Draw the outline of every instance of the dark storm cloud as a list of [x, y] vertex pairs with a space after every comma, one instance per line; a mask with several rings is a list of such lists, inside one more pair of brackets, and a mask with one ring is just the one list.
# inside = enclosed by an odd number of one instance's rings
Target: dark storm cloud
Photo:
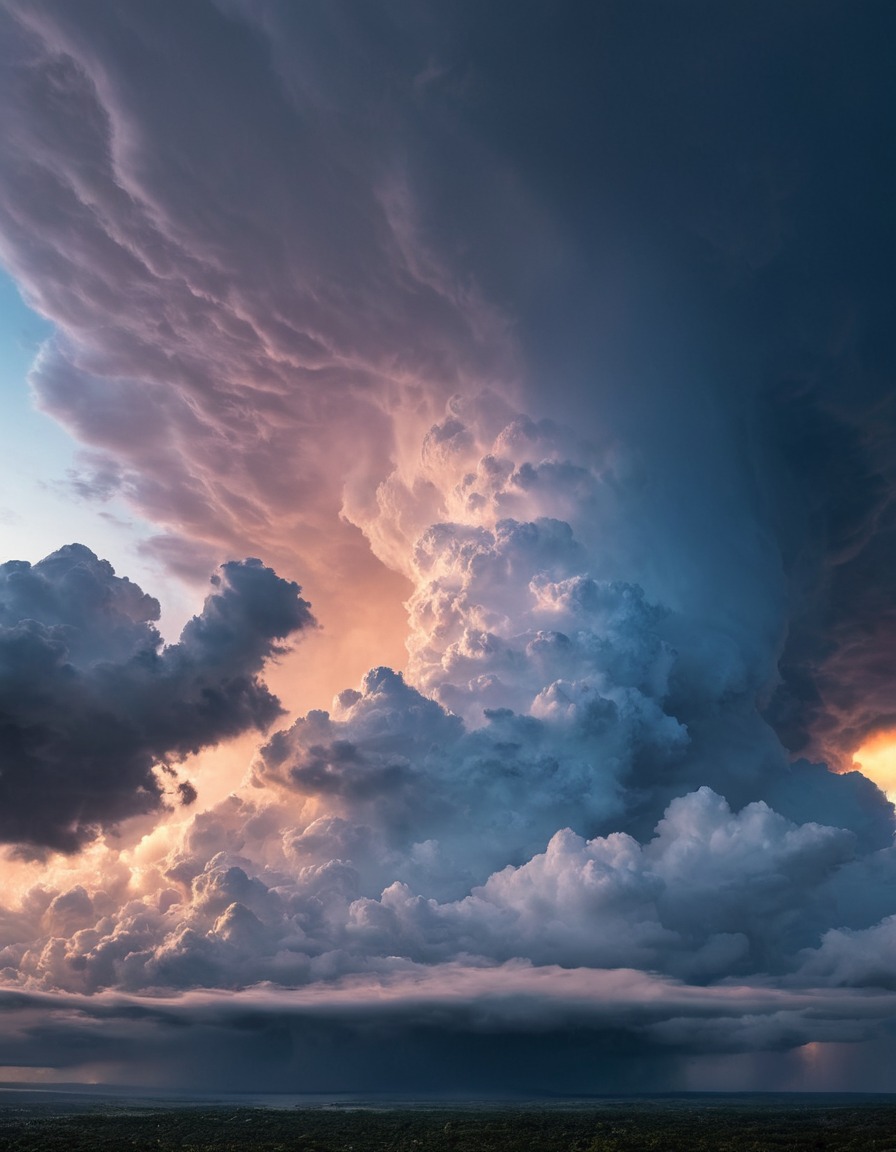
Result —
[[[682, 583], [723, 615], [764, 630], [777, 598], [784, 684], [769, 711], [790, 750], [849, 764], [850, 754], [869, 732], [892, 724], [890, 654], [893, 646], [893, 509], [896, 505], [896, 358], [892, 336], [896, 315], [896, 250], [893, 50], [896, 14], [886, 0], [777, 3], [664, 5], [610, 2], [547, 11], [535, 6], [450, 8], [443, 58], [464, 59], [476, 113], [451, 105], [480, 146], [513, 173], [533, 209], [527, 217], [510, 197], [488, 196], [494, 185], [431, 168], [432, 195], [455, 209], [438, 222], [454, 243], [463, 234], [482, 284], [498, 300], [511, 302], [535, 408], [548, 390], [553, 411], [589, 429], [629, 438], [642, 449], [644, 497], [630, 487], [625, 503], [664, 565], [666, 589]], [[627, 579], [650, 571], [631, 548]]]
[[[454, 757], [468, 755], [459, 748], [494, 739], [494, 762], [512, 764], [515, 749], [525, 748], [556, 774], [533, 806], [589, 836], [612, 827], [647, 835], [673, 797], [708, 783], [737, 807], [759, 798], [780, 806], [789, 819], [850, 827], [866, 848], [885, 848], [893, 838], [892, 807], [877, 787], [856, 773], [836, 777], [822, 765], [793, 764], [760, 711], [777, 684], [786, 595], [767, 536], [752, 557], [753, 535], [742, 541], [724, 529], [733, 554], [706, 555], [719, 541], [695, 542], [684, 558], [666, 549], [668, 530], [643, 508], [645, 499], [668, 508], [663, 495], [627, 476], [612, 452], [582, 444], [556, 424], [515, 418], [502, 428], [488, 428], [492, 413], [457, 404], [449, 419], [425, 436], [416, 471], [396, 473], [378, 490], [376, 515], [359, 516], [375, 548], [408, 556], [404, 568], [416, 587], [410, 600], [409, 675], [414, 683], [480, 731], [451, 747], [442, 740], [435, 746]], [[434, 510], [420, 492], [445, 492], [441, 524], [426, 524]], [[649, 598], [641, 584], [619, 578], [630, 567], [661, 595]], [[350, 725], [330, 734], [361, 750]], [[540, 772], [532, 763], [517, 774], [534, 786]], [[632, 503], [646, 514], [632, 523]], [[551, 805], [565, 796], [564, 816]]]
[[[384, 667], [270, 738], [253, 762], [250, 787], [189, 821], [137, 876], [34, 888], [3, 927], [3, 975], [28, 987], [91, 992], [86, 1018], [107, 992], [287, 985], [298, 1024], [194, 994], [146, 1021], [190, 1024], [174, 1075], [238, 1083], [279, 1061], [306, 1086], [382, 1085], [460, 1067], [492, 1085], [544, 1074], [568, 1088], [613, 1085], [615, 1056], [653, 1085], [672, 1082], [688, 1057], [886, 1038], [893, 1017], [893, 806], [870, 781], [793, 755], [845, 764], [858, 741], [892, 722], [894, 435], [893, 382], [893, 6], [885, 2], [695, 3], [365, 5], [10, 3], [2, 106], [11, 161], [0, 173], [3, 258], [58, 331], [32, 373], [39, 402], [96, 450], [74, 482], [85, 497], [126, 493], [165, 529], [146, 549], [189, 574], [223, 541], [266, 540], [292, 558], [299, 544], [347, 602], [373, 597], [346, 557], [373, 554], [410, 582], [407, 677]], [[75, 844], [93, 826], [159, 804], [150, 762], [274, 716], [275, 703], [254, 678], [274, 636], [309, 622], [295, 589], [254, 565], [236, 566], [177, 646], [159, 652], [151, 601], [114, 584], [115, 613], [83, 637], [51, 599], [11, 620], [16, 706], [76, 718], [124, 759], [127, 788], [83, 794], [93, 819], [72, 812], [58, 750], [87, 739], [77, 724], [25, 751], [52, 776], [65, 817], [32, 803], [35, 843]], [[104, 744], [78, 778], [107, 780]], [[353, 542], [332, 570], [320, 559], [336, 540]], [[34, 1042], [46, 1054], [56, 1023]]]
[[[78, 481], [82, 490], [104, 492], [112, 476], [147, 512], [189, 542], [251, 540], [284, 549], [282, 524], [300, 519], [325, 548], [343, 488], [370, 498], [423, 407], [432, 416], [451, 391], [521, 382], [537, 415], [548, 412], [627, 445], [634, 460], [621, 511], [631, 522], [617, 577], [640, 582], [654, 601], [688, 597], [702, 627], [727, 631], [735, 645], [765, 644], [764, 703], [790, 751], [842, 762], [866, 734], [891, 722], [886, 658], [892, 641], [893, 376], [896, 163], [892, 145], [894, 11], [884, 0], [717, 7], [703, 0], [680, 7], [614, 0], [547, 11], [531, 5], [399, 5], [369, 13], [347, 4], [160, 4], [124, 14], [113, 4], [10, 3], [4, 107], [9, 155], [0, 190], [5, 258], [31, 297], [62, 329], [34, 372], [40, 403], [114, 461]], [[184, 571], [175, 545], [158, 549]], [[782, 689], [771, 684], [780, 657]]]
[[153, 770], [166, 756], [180, 757], [253, 727], [265, 728], [282, 712], [278, 701], [257, 677], [267, 659], [281, 650], [280, 641], [313, 623], [307, 603], [298, 596], [299, 589], [256, 560], [223, 564], [201, 614], [186, 624], [179, 643], [164, 647], [153, 623], [160, 613], [157, 602], [82, 545], [69, 545], [36, 564], [13, 560], [0, 566], [0, 762], [0, 840], [24, 846], [72, 851], [104, 829], [131, 815], [159, 809], [163, 789]]
[[[894, 1011], [893, 994], [862, 997], [848, 991], [821, 991], [808, 987], [783, 993], [741, 984], [724, 989], [690, 989], [638, 973], [620, 971], [592, 979], [517, 965], [463, 973], [445, 965], [425, 971], [409, 968], [398, 978], [374, 978], [315, 991], [314, 997], [265, 990], [136, 1001], [125, 998], [7, 994], [3, 1002], [0, 1060], [68, 1070], [74, 1079], [90, 1075], [115, 1083], [139, 1083], [181, 1093], [186, 1080], [194, 1090], [309, 1092], [345, 1091], [426, 1092], [442, 1095], [460, 1091], [481, 1093], [483, 1085], [510, 1094], [642, 1091], [645, 1083], [668, 1089], [688, 1088], [687, 1066], [696, 1054], [709, 1051], [714, 1058], [759, 1050], [769, 1062], [774, 1052], [810, 1043], [831, 1045], [833, 1061], [848, 1070], [856, 1040], [880, 1038], [885, 1046]], [[799, 1053], [788, 1068], [798, 1075]], [[758, 1085], [767, 1089], [775, 1083], [766, 1076]]]
[[[734, 979], [794, 989], [806, 971], [822, 984], [888, 987], [893, 974], [885, 956], [893, 877], [891, 804], [860, 774], [833, 776], [823, 765], [793, 765], [756, 708], [767, 659], [764, 645], [734, 647], [730, 630], [694, 629], [685, 611], [651, 603], [639, 586], [600, 578], [605, 537], [593, 533], [593, 519], [615, 477], [577, 463], [575, 440], [554, 425], [514, 419], [483, 448], [475, 410], [435, 427], [422, 440], [420, 472], [382, 487], [370, 537], [391, 547], [404, 531], [413, 534], [410, 666], [428, 696], [389, 668], [378, 668], [336, 698], [331, 712], [313, 711], [272, 736], [255, 757], [248, 788], [188, 823], [172, 842], [163, 839], [139, 881], [33, 890], [5, 931], [0, 966], [25, 986], [88, 992], [247, 987], [264, 982], [324, 992], [336, 981], [403, 977], [414, 966], [447, 967], [460, 981], [508, 964], [507, 990], [522, 972], [576, 971], [609, 996], [606, 973], [621, 969], [719, 987]], [[773, 1019], [699, 1024], [697, 1048], [735, 1051], [868, 1036], [856, 1021], [810, 1033], [788, 1007]], [[204, 614], [186, 626], [181, 646], [214, 667], [270, 630], [226, 600], [212, 598]], [[414, 518], [431, 514], [408, 496], [423, 478], [446, 493], [456, 518], [421, 531]], [[687, 1025], [665, 1015], [656, 1023], [658, 1042], [682, 1046]], [[866, 970], [852, 962], [854, 940], [878, 943], [881, 961]], [[652, 1031], [625, 1026], [626, 1044], [653, 1044]], [[264, 570], [249, 566], [230, 576], [238, 587]], [[541, 1021], [540, 1007], [521, 1012], [525, 1030]], [[570, 522], [537, 514], [552, 505], [565, 508]], [[576, 477], [575, 485], [556, 490], [556, 476]], [[491, 1001], [476, 1013], [504, 1012]]]
[[896, 455], [892, 438], [893, 392], [870, 402], [836, 395], [830, 381], [814, 384], [796, 380], [778, 396], [769, 419], [781, 458], [785, 461], [790, 498], [804, 501], [809, 513], [805, 528], [785, 543], [785, 555], [794, 572], [800, 594], [781, 664], [782, 681], [768, 711], [789, 747], [848, 765], [850, 754], [876, 731], [896, 727], [890, 670], [896, 637]]

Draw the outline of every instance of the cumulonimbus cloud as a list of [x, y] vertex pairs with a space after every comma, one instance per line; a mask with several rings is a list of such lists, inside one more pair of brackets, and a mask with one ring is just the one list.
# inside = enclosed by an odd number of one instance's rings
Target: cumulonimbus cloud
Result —
[[[337, 697], [330, 712], [313, 711], [273, 734], [259, 749], [243, 788], [221, 804], [191, 817], [132, 872], [121, 868], [63, 889], [37, 885], [5, 922], [0, 961], [11, 984], [24, 989], [97, 995], [116, 990], [138, 995], [272, 985], [325, 992], [345, 981], [383, 980], [411, 1010], [417, 970], [461, 980], [464, 1008], [452, 1027], [475, 1035], [480, 992], [465, 999], [478, 973], [500, 972], [516, 1002], [509, 1021], [497, 1004], [494, 1029], [564, 1031], [567, 1008], [524, 991], [530, 973], [649, 971], [667, 980], [655, 1019], [595, 1020], [595, 1037], [608, 1029], [647, 1050], [688, 1047], [731, 1052], [799, 1043], [874, 1038], [881, 1015], [810, 1021], [790, 1006], [770, 1009], [733, 1035], [702, 1017], [692, 1040], [677, 1005], [678, 988], [726, 987], [735, 980], [800, 999], [802, 987], [887, 989], [893, 977], [885, 957], [891, 884], [893, 805], [861, 775], [835, 776], [821, 765], [792, 766], [758, 708], [767, 651], [732, 653], [726, 637], [688, 628], [685, 609], [651, 603], [639, 586], [601, 578], [601, 556], [588, 527], [609, 476], [577, 463], [568, 433], [512, 417], [486, 445], [476, 418], [461, 419], [457, 408], [423, 438], [419, 468], [447, 496], [433, 504], [412, 474], [384, 481], [365, 526], [375, 544], [418, 533], [409, 550], [411, 683], [391, 668], [379, 667]], [[189, 750], [217, 733], [215, 721], [237, 727], [272, 720], [277, 705], [253, 676], [278, 637], [312, 623], [297, 588], [255, 562], [224, 566], [223, 583], [176, 644], [158, 653], [153, 601], [77, 547], [35, 566], [11, 565], [21, 584], [13, 615], [36, 602], [90, 677], [115, 671], [115, 682], [156, 740], [133, 757]], [[557, 476], [577, 478], [560, 486], [564, 502], [553, 503]], [[83, 712], [60, 699], [56, 716]], [[542, 515], [552, 506], [567, 511], [568, 521]], [[857, 960], [866, 939], [877, 960]], [[362, 1012], [350, 994], [339, 1012]], [[423, 510], [413, 508], [415, 486], [424, 492]]]
[[[670, 57], [663, 13], [654, 13], [636, 55], [670, 83], [662, 105], [695, 126], [694, 158], [673, 147], [655, 105], [592, 27], [549, 68], [541, 17], [513, 9], [516, 52], [506, 52], [506, 12], [432, 11], [413, 5], [359, 16], [338, 5], [207, 3], [134, 7], [6, 2], [0, 108], [9, 160], [0, 171], [0, 253], [30, 302], [56, 325], [31, 374], [37, 401], [91, 450], [74, 485], [88, 499], [120, 491], [161, 527], [148, 550], [190, 577], [209, 556], [263, 554], [278, 572], [301, 576], [328, 630], [365, 608], [407, 597], [409, 653], [404, 675], [382, 662], [320, 709], [269, 733], [236, 794], [138, 845], [95, 844], [107, 867], [37, 883], [2, 921], [0, 964], [22, 1012], [72, 1011], [113, 1020], [160, 1020], [193, 1023], [206, 1055], [232, 1014], [208, 989], [235, 992], [233, 1012], [268, 998], [249, 1031], [260, 1054], [285, 1003], [307, 1029], [319, 1006], [321, 1046], [368, 1059], [367, 1021], [398, 1030], [406, 1053], [423, 1054], [432, 1037], [537, 1036], [545, 1053], [559, 1054], [583, 1017], [605, 1051], [732, 1052], [874, 1038], [892, 1017], [893, 805], [868, 779], [791, 757], [801, 751], [842, 767], [863, 737], [891, 722], [893, 435], [878, 249], [852, 199], [818, 178], [848, 170], [850, 188], [876, 187], [866, 140], [841, 86], [812, 81], [843, 154], [812, 142], [771, 77], [755, 117], [706, 98], [704, 60], [722, 60], [756, 92], [740, 13], [722, 19], [698, 65]], [[160, 648], [154, 603], [84, 550], [65, 550], [37, 565], [4, 567], [4, 706], [11, 718], [0, 835], [11, 844], [71, 851], [128, 816], [160, 808], [156, 763], [280, 716], [258, 673], [283, 638], [312, 624], [296, 586], [253, 562], [225, 565], [218, 588], [176, 645]], [[561, 132], [545, 108], [594, 92], [595, 169], [574, 116]], [[771, 40], [809, 71], [799, 19], [788, 9]], [[83, 1062], [84, 1037], [70, 1020], [55, 1029]], [[850, 240], [826, 260], [832, 221], [850, 225]], [[526, 137], [508, 129], [508, 107], [529, 109]], [[310, 1042], [277, 1032], [278, 1051], [308, 1052]], [[648, 182], [628, 142], [638, 139], [651, 160]], [[784, 117], [779, 140], [754, 133]], [[29, 1032], [18, 1051], [47, 1053]]]
[[[471, 468], [468, 457], [480, 433], [455, 415], [423, 438], [423, 469], [437, 441], [442, 512], [457, 517], [419, 528], [408, 572], [416, 584], [411, 600], [410, 666], [420, 688], [389, 668], [376, 668], [325, 711], [313, 711], [272, 736], [259, 750], [244, 790], [189, 822], [179, 842], [155, 860], [150, 883], [135, 903], [106, 891], [36, 892], [6, 956], [26, 985], [84, 991], [249, 985], [263, 981], [302, 985], [401, 963], [528, 963], [601, 969], [642, 967], [695, 981], [795, 977], [830, 927], [869, 930], [879, 914], [872, 899], [860, 916], [838, 904], [874, 860], [875, 886], [884, 900], [891, 872], [892, 804], [862, 776], [836, 777], [821, 765], [793, 769], [760, 712], [758, 698], [768, 654], [758, 649], [755, 669], [721, 637], [687, 627], [685, 612], [650, 603], [638, 586], [598, 578], [600, 555], [573, 528], [587, 525], [605, 477], [590, 475], [556, 448], [561, 432], [511, 420]], [[186, 629], [182, 646], [217, 653], [222, 619], [230, 621], [225, 667], [255, 634], [219, 595]], [[556, 475], [579, 475], [580, 504], [569, 518], [516, 519], [550, 504]], [[371, 534], [409, 532], [409, 497], [390, 502], [388, 482], [379, 495]], [[271, 582], [295, 611], [295, 591], [259, 566], [235, 570]]]

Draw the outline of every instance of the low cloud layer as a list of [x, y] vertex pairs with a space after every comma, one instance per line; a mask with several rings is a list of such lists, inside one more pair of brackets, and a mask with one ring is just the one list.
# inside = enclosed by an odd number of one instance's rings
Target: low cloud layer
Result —
[[[0, 566], [0, 766], [0, 839], [27, 849], [72, 851], [127, 817], [159, 810], [164, 800], [160, 765], [253, 728], [266, 729], [283, 711], [259, 677], [265, 661], [280, 651], [283, 640], [314, 622], [296, 584], [282, 580], [256, 560], [223, 564], [201, 614], [187, 624], [178, 643], [164, 647], [153, 622], [159, 617], [159, 603], [82, 545], [68, 545], [36, 564], [13, 560]], [[196, 798], [190, 783], [182, 780], [177, 787], [182, 800]]]
[[[200, 1091], [329, 1092], [348, 1083], [363, 1092], [394, 1092], [396, 1083], [408, 1094], [480, 1094], [485, 1083], [507, 1095], [643, 1091], [644, 1079], [664, 1090], [686, 1090], [713, 1068], [716, 1085], [722, 1089], [848, 1086], [860, 1091], [886, 1084], [875, 1064], [887, 1035], [880, 1022], [894, 1013], [893, 993], [870, 996], [810, 987], [785, 992], [737, 982], [723, 988], [690, 987], [637, 971], [574, 971], [515, 964], [473, 969], [455, 965], [408, 966], [388, 976], [372, 975], [287, 994], [271, 989], [140, 999], [117, 995], [83, 996], [5, 993], [1, 1005], [10, 1030], [0, 1041], [0, 1060], [27, 1059], [35, 1066], [52, 1066], [72, 1079], [88, 1074], [101, 1081], [127, 1084], [139, 1080], [158, 1089], [179, 1092], [187, 1082]], [[837, 1042], [868, 1038], [866, 1058], [856, 1044]], [[762, 1050], [760, 1066], [750, 1055]]]

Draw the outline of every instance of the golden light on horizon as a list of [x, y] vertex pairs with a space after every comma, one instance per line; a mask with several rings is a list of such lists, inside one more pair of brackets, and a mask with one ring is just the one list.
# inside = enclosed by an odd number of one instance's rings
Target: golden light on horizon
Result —
[[891, 801], [896, 802], [896, 730], [891, 730], [872, 737], [853, 754], [853, 765], [878, 785], [888, 796]]

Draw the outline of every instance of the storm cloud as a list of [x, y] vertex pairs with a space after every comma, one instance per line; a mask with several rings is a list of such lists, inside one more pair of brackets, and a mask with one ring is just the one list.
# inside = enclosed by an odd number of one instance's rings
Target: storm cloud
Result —
[[[327, 1092], [349, 1082], [363, 1092], [388, 1092], [400, 1083], [408, 1093], [478, 1093], [485, 1081], [506, 1096], [642, 1090], [645, 1079], [664, 1090], [686, 1090], [713, 1065], [719, 1088], [786, 1086], [797, 1089], [845, 1082], [860, 1090], [885, 1084], [873, 1062], [886, 1033], [877, 1022], [894, 1012], [892, 992], [860, 999], [848, 992], [808, 988], [786, 992], [742, 984], [700, 990], [637, 971], [574, 972], [517, 965], [467, 971], [451, 965], [408, 968], [390, 977], [339, 981], [306, 995], [261, 988], [237, 994], [203, 993], [140, 1000], [120, 994], [93, 996], [5, 993], [2, 1003], [8, 1037], [0, 1040], [0, 1059], [26, 1058], [35, 1067], [53, 1067], [73, 1078], [85, 1069], [108, 1083], [128, 1084], [128, 1075], [156, 1089], [181, 1091], [185, 1080], [201, 1091]], [[870, 1059], [862, 1059], [855, 1044], [837, 1044], [868, 1036]], [[760, 1067], [749, 1053], [763, 1047]], [[811, 1057], [800, 1049], [811, 1043]]]
[[895, 99], [883, 48], [894, 32], [887, 4], [756, 4], [718, 20], [706, 4], [660, 14], [644, 3], [566, 9], [563, 19], [504, 5], [427, 10], [406, 4], [362, 16], [350, 6], [208, 3], [120, 12], [115, 5], [6, 2], [2, 110], [8, 159], [0, 176], [2, 256], [32, 304], [57, 325], [32, 372], [37, 400], [92, 450], [75, 482], [82, 493], [124, 492], [161, 530], [146, 547], [184, 573], [188, 549], [263, 554], [280, 571], [301, 577], [318, 608], [359, 622], [377, 611], [335, 600], [331, 576], [361, 569], [395, 621], [402, 591], [338, 515], [363, 503], [438, 419], [450, 395], [492, 388], [538, 417], [558, 416], [613, 444], [626, 477], [621, 569], [654, 600], [684, 592], [708, 608], [710, 628], [741, 621], [739, 639], [771, 631], [787, 641], [767, 712], [790, 750], [847, 767], [854, 747], [893, 719], [880, 678], [891, 646], [893, 445], [892, 263], [896, 242], [889, 203], [896, 168], [879, 118]]
[[[35, 401], [87, 449], [71, 486], [83, 500], [120, 494], [159, 528], [142, 549], [188, 580], [222, 556], [265, 556], [223, 566], [203, 611], [163, 648], [156, 603], [81, 546], [0, 569], [1, 838], [25, 852], [70, 853], [22, 883], [0, 926], [7, 1059], [114, 1070], [121, 1058], [146, 1082], [280, 1086], [509, 1085], [583, 1090], [713, 1084], [713, 1058], [731, 1058], [733, 1086], [755, 1052], [796, 1085], [807, 1044], [827, 1053], [830, 1085], [858, 1086], [840, 1046], [853, 1045], [865, 1070], [893, 1046], [894, 805], [850, 760], [865, 739], [893, 728], [894, 291], [893, 8], [883, 1], [660, 5], [643, 0], [560, 5], [210, 3], [5, 2], [2, 6], [0, 259], [54, 330], [31, 369]], [[266, 661], [315, 624], [293, 578], [300, 578], [344, 674], [332, 705], [287, 716], [259, 677]], [[253, 727], [266, 732], [233, 795], [173, 815], [163, 810], [183, 780], [163, 765]], [[155, 813], [155, 828], [113, 840], [117, 824]], [[90, 1047], [96, 1019], [113, 1039]]]
[[[27, 848], [72, 851], [126, 817], [159, 810], [164, 800], [159, 765], [252, 728], [266, 729], [283, 711], [259, 677], [265, 661], [278, 653], [285, 638], [313, 623], [307, 603], [299, 597], [299, 589], [256, 560], [223, 564], [201, 614], [187, 624], [178, 643], [164, 647], [154, 622], [159, 617], [159, 603], [83, 546], [74, 543], [35, 564], [13, 560], [0, 566], [0, 798], [0, 840]], [[188, 782], [179, 782], [181, 798], [196, 797]]]

